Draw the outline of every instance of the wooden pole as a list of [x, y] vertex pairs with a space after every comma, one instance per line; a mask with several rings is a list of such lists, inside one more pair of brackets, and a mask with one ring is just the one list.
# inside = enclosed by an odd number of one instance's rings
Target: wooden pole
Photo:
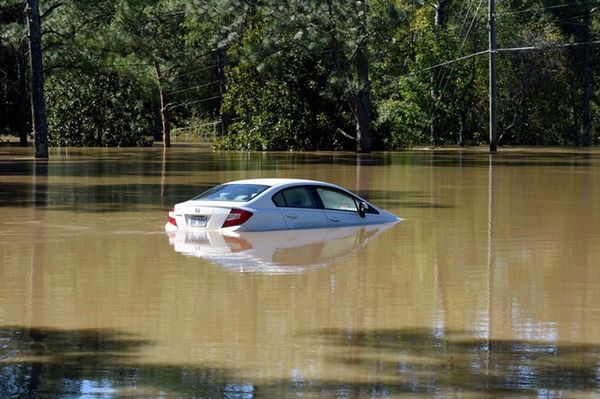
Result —
[[590, 147], [591, 129], [591, 110], [592, 88], [592, 76], [591, 57], [590, 32], [591, 18], [590, 1], [586, 0], [583, 18], [584, 40], [583, 78], [583, 128], [581, 140], [581, 145], [584, 147]]
[[489, 0], [489, 136], [490, 152], [496, 152], [497, 148], [497, 113], [496, 109], [497, 105], [497, 86], [496, 82], [497, 78], [496, 67], [496, 38], [495, 15], [495, 0]]

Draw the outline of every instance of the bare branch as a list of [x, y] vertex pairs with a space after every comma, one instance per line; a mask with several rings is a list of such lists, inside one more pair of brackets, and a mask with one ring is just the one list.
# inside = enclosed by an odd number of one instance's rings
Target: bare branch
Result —
[[27, 46], [27, 42], [29, 39], [29, 34], [26, 34], [22, 36], [19, 42], [19, 43], [18, 47], [20, 48], [22, 46]]
[[64, 46], [64, 44], [63, 43], [53, 42], [55, 43], [50, 43], [45, 46], [42, 48], [42, 52], [44, 52], [49, 49], [55, 47], [60, 46]]
[[55, 3], [55, 4], [49, 7], [40, 17], [42, 20], [49, 15], [56, 9], [65, 4], [63, 3]]
[[345, 137], [353, 141], [356, 141], [356, 138], [350, 135], [340, 128], [337, 128], [338, 132], [342, 134]]
[[44, 67], [44, 72], [46, 73], [51, 72], [57, 69], [78, 70], [83, 70], [83, 67], [77, 65], [69, 64], [57, 64], [53, 65], [49, 65]]
[[373, 32], [368, 32], [370, 33], [365, 34], [359, 41], [352, 54], [350, 58], [350, 60], [353, 60], [358, 52], [361, 48], [366, 40], [371, 36], [372, 36]]
[[50, 34], [59, 36], [63, 38], [67, 38], [67, 35], [64, 34], [56, 31], [50, 28], [48, 29], [44, 29], [41, 34], [43, 36], [47, 34]]
[[167, 77], [171, 77], [170, 76], [173, 72], [174, 71], [182, 65], [180, 64], [175, 64], [166, 68], [163, 72], [163, 76]]

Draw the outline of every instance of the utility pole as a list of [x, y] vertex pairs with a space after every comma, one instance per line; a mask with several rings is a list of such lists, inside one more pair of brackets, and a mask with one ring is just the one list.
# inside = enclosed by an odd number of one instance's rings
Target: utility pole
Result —
[[590, 105], [592, 97], [592, 77], [591, 56], [590, 33], [591, 19], [590, 0], [586, 0], [583, 18], [584, 41], [583, 70], [583, 128], [581, 140], [581, 145], [584, 147], [590, 147], [591, 125], [591, 109]]
[[496, 152], [497, 148], [497, 115], [496, 108], [497, 104], [496, 69], [496, 38], [495, 15], [495, 0], [489, 0], [489, 136], [490, 152]]

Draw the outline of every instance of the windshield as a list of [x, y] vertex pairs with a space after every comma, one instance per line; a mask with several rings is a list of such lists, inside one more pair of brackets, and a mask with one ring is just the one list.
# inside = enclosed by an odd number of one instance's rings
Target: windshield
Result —
[[213, 188], [193, 198], [192, 200], [228, 201], [241, 202], [246, 202], [252, 199], [269, 187], [265, 185], [251, 184], [225, 184]]

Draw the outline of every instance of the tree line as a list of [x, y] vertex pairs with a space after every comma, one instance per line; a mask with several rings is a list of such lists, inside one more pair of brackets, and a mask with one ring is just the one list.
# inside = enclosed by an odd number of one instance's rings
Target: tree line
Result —
[[[488, 141], [488, 101], [487, 0], [173, 0], [0, 0], [0, 136], [18, 136], [22, 146], [33, 138], [37, 157], [47, 157], [47, 146], [142, 146], [158, 140], [169, 148], [173, 134], [209, 135], [217, 148], [243, 150], [399, 150], [418, 144], [439, 145], [447, 144], [476, 145]], [[598, 68], [598, 19], [600, 4], [594, 0], [510, 0], [496, 5], [496, 23], [498, 34], [498, 128], [500, 145], [591, 145], [597, 143], [598, 90], [593, 81]]]

